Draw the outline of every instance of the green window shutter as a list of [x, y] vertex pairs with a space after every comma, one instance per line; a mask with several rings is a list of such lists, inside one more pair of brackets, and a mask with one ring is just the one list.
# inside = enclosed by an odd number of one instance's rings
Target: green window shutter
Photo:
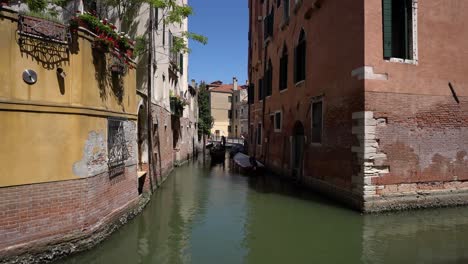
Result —
[[392, 57], [392, 1], [394, 0], [382, 0], [382, 5], [383, 27], [383, 48], [384, 58], [388, 58]]

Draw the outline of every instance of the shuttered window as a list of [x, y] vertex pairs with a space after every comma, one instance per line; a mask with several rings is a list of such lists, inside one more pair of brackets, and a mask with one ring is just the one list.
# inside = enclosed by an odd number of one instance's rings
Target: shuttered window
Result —
[[388, 59], [390, 58], [413, 59], [413, 54], [412, 50], [413, 46], [413, 9], [412, 4], [413, 0], [382, 0], [382, 11], [383, 43], [383, 50], [384, 58]]

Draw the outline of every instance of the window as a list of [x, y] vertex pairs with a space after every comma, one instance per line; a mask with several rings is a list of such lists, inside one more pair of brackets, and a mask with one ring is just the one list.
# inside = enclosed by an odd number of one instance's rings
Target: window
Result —
[[163, 46], [165, 45], [166, 41], [166, 36], [164, 35], [166, 35], [165, 31], [166, 33], [166, 28], [165, 23], [163, 23], [162, 40]]
[[289, 20], [290, 12], [290, 1], [288, 0], [282, 0], [283, 2], [283, 21], [285, 22]]
[[257, 128], [257, 145], [261, 145], [262, 143], [262, 127], [261, 123], [258, 123]]
[[228, 102], [232, 102], [232, 96], [228, 96]]
[[228, 133], [231, 133], [232, 128], [230, 127], [232, 126], [228, 126]]
[[395, 58], [411, 60], [414, 58], [413, 49], [414, 44], [413, 41], [413, 0], [382, 0], [383, 24], [383, 51], [385, 59]]
[[295, 82], [297, 83], [301, 81], [305, 80], [306, 64], [306, 44], [305, 33], [302, 29], [299, 38], [298, 43], [295, 50]]
[[231, 119], [232, 117], [232, 111], [230, 110], [228, 110], [228, 118]]
[[265, 70], [265, 79], [264, 84], [265, 86], [266, 96], [271, 96], [272, 94], [272, 74], [273, 76], [272, 69], [272, 65], [271, 60], [269, 60], [267, 66]]
[[273, 37], [274, 21], [274, 10], [272, 9], [269, 15], [266, 16], [264, 20], [264, 38], [266, 39], [269, 37]]
[[237, 120], [238, 116], [239, 111], [237, 109], [235, 113], [235, 117]]
[[237, 137], [238, 131], [238, 127], [236, 124], [235, 129], [235, 134]]
[[154, 10], [154, 27], [156, 30], [159, 29], [159, 10], [160, 9], [156, 8]]
[[315, 143], [321, 143], [322, 141], [323, 118], [322, 112], [322, 108], [323, 104], [322, 101], [312, 102], [312, 142]]
[[253, 104], [255, 96], [255, 89], [254, 84], [250, 84], [248, 87], [248, 102], [249, 104]]
[[250, 143], [253, 144], [254, 142], [254, 135], [253, 137], [254, 133], [254, 126], [252, 125], [250, 125], [250, 129], [249, 133], [250, 139]]
[[264, 96], [263, 93], [264, 95], [263, 90], [263, 78], [261, 78], [260, 80], [259, 78], [258, 91], [258, 99], [259, 101], [263, 100]]
[[179, 67], [180, 73], [182, 74], [184, 73], [183, 69], [184, 67], [184, 63], [183, 65], [184, 61], [184, 55], [181, 53], [180, 52]]
[[277, 132], [281, 132], [282, 124], [282, 113], [280, 112], [276, 112], [274, 116], [274, 131]]
[[280, 60], [280, 68], [279, 85], [279, 89], [280, 91], [286, 89], [287, 89], [288, 77], [288, 57], [287, 48], [288, 47], [284, 46]]

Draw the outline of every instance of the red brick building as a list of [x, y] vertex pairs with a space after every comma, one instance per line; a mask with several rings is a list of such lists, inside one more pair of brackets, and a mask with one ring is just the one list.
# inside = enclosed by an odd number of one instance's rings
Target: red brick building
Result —
[[466, 23], [465, 14], [468, 10], [468, 2], [461, 0], [447, 2], [408, 0], [250, 0], [249, 65], [249, 78], [252, 84], [249, 91], [250, 115], [250, 153], [265, 163], [271, 169], [293, 178], [315, 189], [332, 195], [365, 212], [406, 208], [468, 204], [468, 93], [466, 67], [468, 53], [464, 51], [468, 40], [468, 31], [463, 30]]

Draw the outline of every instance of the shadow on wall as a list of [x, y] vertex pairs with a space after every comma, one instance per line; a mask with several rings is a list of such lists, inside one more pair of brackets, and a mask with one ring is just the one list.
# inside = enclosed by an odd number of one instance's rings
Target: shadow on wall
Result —
[[47, 41], [44, 41], [28, 37], [20, 36], [17, 41], [19, 46], [22, 57], [30, 58], [34, 61], [38, 62], [40, 65], [46, 69], [51, 70], [63, 65], [66, 61], [68, 64], [70, 59], [68, 45], [61, 44]]
[[108, 99], [108, 88], [109, 88], [120, 106], [124, 107], [123, 105], [124, 89], [123, 76], [125, 73], [121, 74], [113, 72], [110, 69], [114, 61], [113, 55], [109, 55], [105, 52], [99, 48], [93, 47], [92, 52], [93, 60], [93, 64], [95, 68], [95, 77], [98, 83], [98, 86], [101, 99], [105, 101]]

